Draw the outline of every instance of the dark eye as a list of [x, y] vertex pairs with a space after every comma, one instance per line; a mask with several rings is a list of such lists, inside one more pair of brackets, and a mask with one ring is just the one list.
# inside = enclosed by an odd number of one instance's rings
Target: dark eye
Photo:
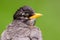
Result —
[[25, 16], [29, 16], [28, 12], [27, 14], [26, 12]]

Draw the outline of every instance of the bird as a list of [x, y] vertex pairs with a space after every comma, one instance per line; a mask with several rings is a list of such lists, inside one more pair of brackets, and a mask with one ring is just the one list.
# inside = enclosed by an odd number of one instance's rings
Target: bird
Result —
[[13, 16], [13, 20], [12, 21], [3, 32], [1, 36], [1, 40], [42, 40], [42, 33], [40, 29], [35, 26], [36, 21], [36, 17], [37, 18], [40, 16], [42, 16], [42, 14], [36, 14], [35, 12], [31, 7], [27, 6], [23, 6], [18, 9], [17, 10], [14, 14]]

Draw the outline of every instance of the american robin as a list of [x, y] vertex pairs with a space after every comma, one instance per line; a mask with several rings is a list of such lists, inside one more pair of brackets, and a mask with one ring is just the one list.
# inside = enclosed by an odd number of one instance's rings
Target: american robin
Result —
[[9, 24], [5, 31], [2, 33], [1, 40], [42, 40], [42, 36], [41, 31], [39, 28], [35, 27], [35, 25], [36, 21], [35, 23], [36, 19], [37, 18], [43, 14], [35, 14], [34, 10], [28, 6], [24, 6], [22, 7], [21, 7], [17, 10], [13, 16], [13, 20], [11, 24]]

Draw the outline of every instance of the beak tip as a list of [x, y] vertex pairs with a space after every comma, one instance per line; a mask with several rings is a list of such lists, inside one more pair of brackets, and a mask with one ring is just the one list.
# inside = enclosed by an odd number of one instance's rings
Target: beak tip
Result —
[[42, 16], [44, 15], [40, 14], [38, 15]]
[[43, 15], [41, 14], [36, 14], [33, 16], [29, 18], [32, 19], [37, 18]]
[[43, 14], [37, 14], [37, 16], [43, 16]]

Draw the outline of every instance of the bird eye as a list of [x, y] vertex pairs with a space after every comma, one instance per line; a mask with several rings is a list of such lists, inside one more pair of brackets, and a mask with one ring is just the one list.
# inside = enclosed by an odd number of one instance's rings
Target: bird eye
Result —
[[26, 12], [25, 16], [29, 16], [28, 12], [27, 14]]

